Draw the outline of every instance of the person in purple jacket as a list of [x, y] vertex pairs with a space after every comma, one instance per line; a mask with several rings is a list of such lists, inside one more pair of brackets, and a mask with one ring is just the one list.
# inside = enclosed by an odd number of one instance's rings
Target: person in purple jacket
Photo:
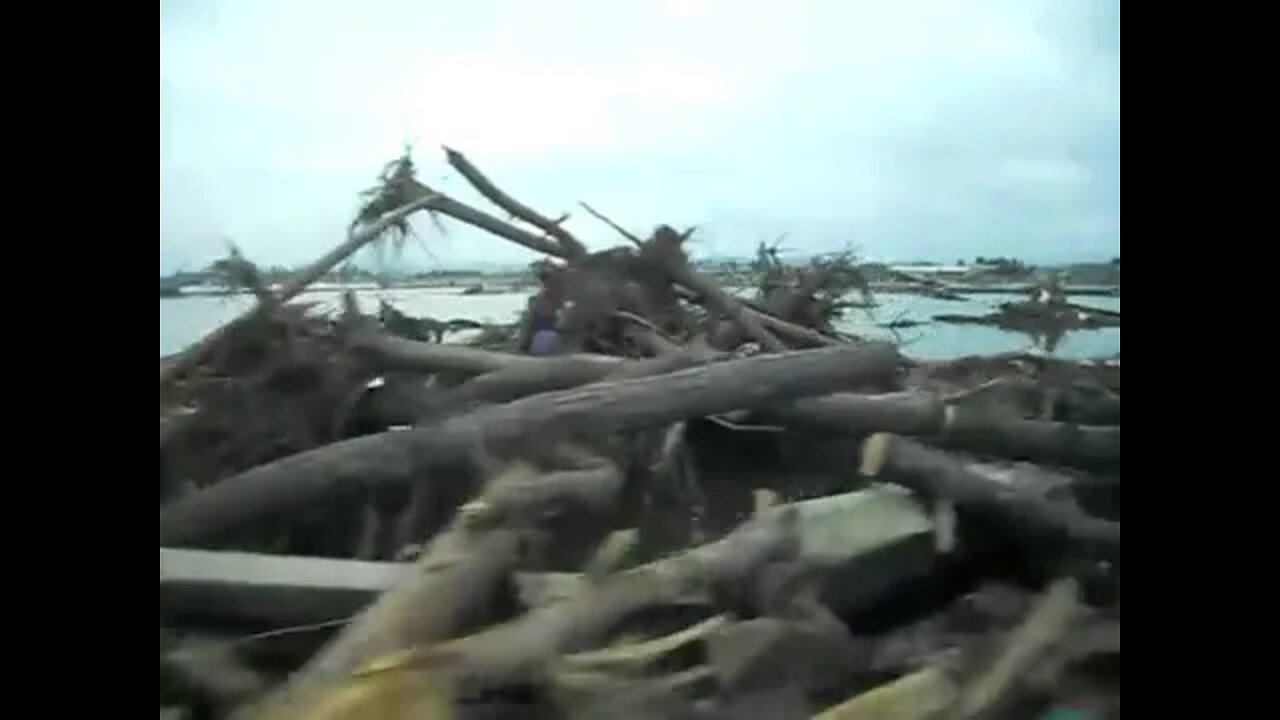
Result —
[[564, 301], [558, 268], [541, 265], [537, 269], [537, 277], [542, 287], [541, 291], [530, 299], [527, 307], [524, 331], [522, 335], [521, 350], [531, 355], [540, 356], [553, 355], [559, 350], [560, 336], [557, 328], [560, 314]]

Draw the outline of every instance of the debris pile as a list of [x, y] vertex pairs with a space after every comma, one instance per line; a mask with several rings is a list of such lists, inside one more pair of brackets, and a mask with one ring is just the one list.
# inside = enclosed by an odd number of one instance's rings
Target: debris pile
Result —
[[[316, 718], [1035, 718], [1068, 708], [1085, 717], [1119, 716], [1120, 506], [1119, 364], [1008, 355], [915, 361], [891, 344], [838, 335], [831, 326], [850, 290], [873, 303], [851, 256], [789, 269], [763, 246], [755, 269], [758, 297], [741, 299], [695, 269], [683, 249], [691, 232], [661, 225], [643, 240], [584, 204], [623, 236], [628, 244], [593, 253], [563, 225], [508, 196], [460, 153], [447, 149], [447, 162], [512, 220], [503, 220], [422, 184], [407, 157], [389, 166], [343, 244], [278, 291], [258, 286], [255, 309], [161, 365], [161, 709], [175, 717]], [[483, 327], [411, 317], [388, 304], [367, 315], [351, 295], [335, 317], [290, 302], [313, 281], [420, 210], [445, 215], [541, 253], [537, 290], [517, 326]], [[443, 342], [460, 326], [479, 333], [468, 345]]]
[[1066, 334], [1074, 330], [1120, 327], [1120, 312], [1070, 303], [1061, 277], [1055, 275], [1044, 279], [1033, 287], [1028, 298], [1020, 302], [1001, 303], [996, 312], [978, 316], [954, 314], [935, 315], [933, 319], [938, 322], [989, 326], [1008, 331], [1024, 333], [1032, 337], [1038, 346], [1052, 353]]

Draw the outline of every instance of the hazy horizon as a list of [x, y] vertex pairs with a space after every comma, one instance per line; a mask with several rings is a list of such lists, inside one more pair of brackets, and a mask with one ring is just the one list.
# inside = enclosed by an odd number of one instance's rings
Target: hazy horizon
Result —
[[[799, 256], [855, 247], [871, 259], [950, 261], [1007, 255], [1038, 264], [1107, 260], [1119, 253], [1119, 5], [1114, 2], [987, 1], [799, 2], [756, 6], [719, 0], [684, 0], [634, 4], [479, 2], [433, 6], [409, 1], [327, 5], [296, 2], [161, 2], [160, 273], [199, 269], [225, 253], [228, 238], [262, 266], [305, 264], [341, 241], [360, 192], [412, 140], [423, 181], [497, 215], [444, 162], [440, 144], [460, 149], [506, 191], [550, 215], [572, 213], [567, 226], [594, 249], [617, 245], [618, 236], [578, 207], [583, 199], [638, 233], [661, 223], [700, 226], [692, 251], [697, 257], [748, 257], [758, 241], [789, 233], [784, 245]], [[423, 216], [414, 226], [432, 254], [410, 241], [401, 264], [421, 269], [523, 264], [537, 256], [511, 243], [446, 219], [447, 236]]]
[[[493, 262], [477, 261], [447, 264], [433, 261], [428, 258], [424, 261], [421, 253], [406, 252], [407, 257], [397, 261], [390, 260], [380, 266], [370, 258], [359, 256], [355, 265], [362, 270], [372, 273], [385, 272], [389, 275], [424, 273], [434, 271], [449, 272], [510, 273], [529, 269], [529, 264], [521, 262]], [[953, 266], [957, 264], [974, 265], [977, 257], [955, 258], [950, 260], [879, 258], [864, 258], [860, 261], [903, 267], [917, 265]], [[1066, 262], [1041, 263], [1038, 267], [1049, 268], [1072, 265], [1107, 264], [1117, 256], [1091, 258]], [[695, 253], [694, 259], [698, 262], [750, 261], [751, 255], [729, 255], [703, 256]], [[209, 267], [180, 267], [169, 270], [161, 269], [160, 278], [169, 277], [177, 273], [199, 273], [208, 271]], [[263, 266], [267, 270], [282, 269], [292, 272], [301, 269], [304, 264]], [[812, 256], [781, 256], [784, 262], [807, 262]]]

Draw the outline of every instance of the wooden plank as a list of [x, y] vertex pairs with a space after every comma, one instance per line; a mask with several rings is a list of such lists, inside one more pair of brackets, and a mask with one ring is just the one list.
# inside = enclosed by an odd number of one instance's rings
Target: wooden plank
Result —
[[160, 611], [162, 617], [211, 618], [277, 625], [304, 624], [349, 617], [390, 587], [406, 564], [167, 548], [160, 548]]

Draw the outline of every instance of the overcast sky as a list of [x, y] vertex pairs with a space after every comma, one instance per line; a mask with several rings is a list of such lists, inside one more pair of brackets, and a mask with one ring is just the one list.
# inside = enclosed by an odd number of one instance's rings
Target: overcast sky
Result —
[[[260, 264], [302, 264], [342, 240], [359, 192], [411, 141], [425, 182], [487, 209], [443, 160], [442, 143], [461, 150], [508, 192], [551, 215], [571, 211], [569, 227], [594, 248], [613, 246], [618, 237], [576, 206], [583, 199], [638, 232], [660, 223], [701, 225], [694, 251], [701, 255], [746, 255], [758, 240], [789, 232], [785, 246], [800, 255], [854, 246], [875, 258], [952, 260], [980, 255], [1015, 255], [1041, 263], [1119, 255], [1120, 163], [1119, 0], [789, 0], [669, 0], [665, 1], [517, 0], [324, 2], [161, 0], [160, 13], [160, 271], [198, 268], [224, 252], [227, 237]], [[414, 224], [435, 258], [411, 244], [404, 261], [424, 267], [528, 261], [534, 256], [508, 242], [447, 222], [444, 237], [424, 218]]]

